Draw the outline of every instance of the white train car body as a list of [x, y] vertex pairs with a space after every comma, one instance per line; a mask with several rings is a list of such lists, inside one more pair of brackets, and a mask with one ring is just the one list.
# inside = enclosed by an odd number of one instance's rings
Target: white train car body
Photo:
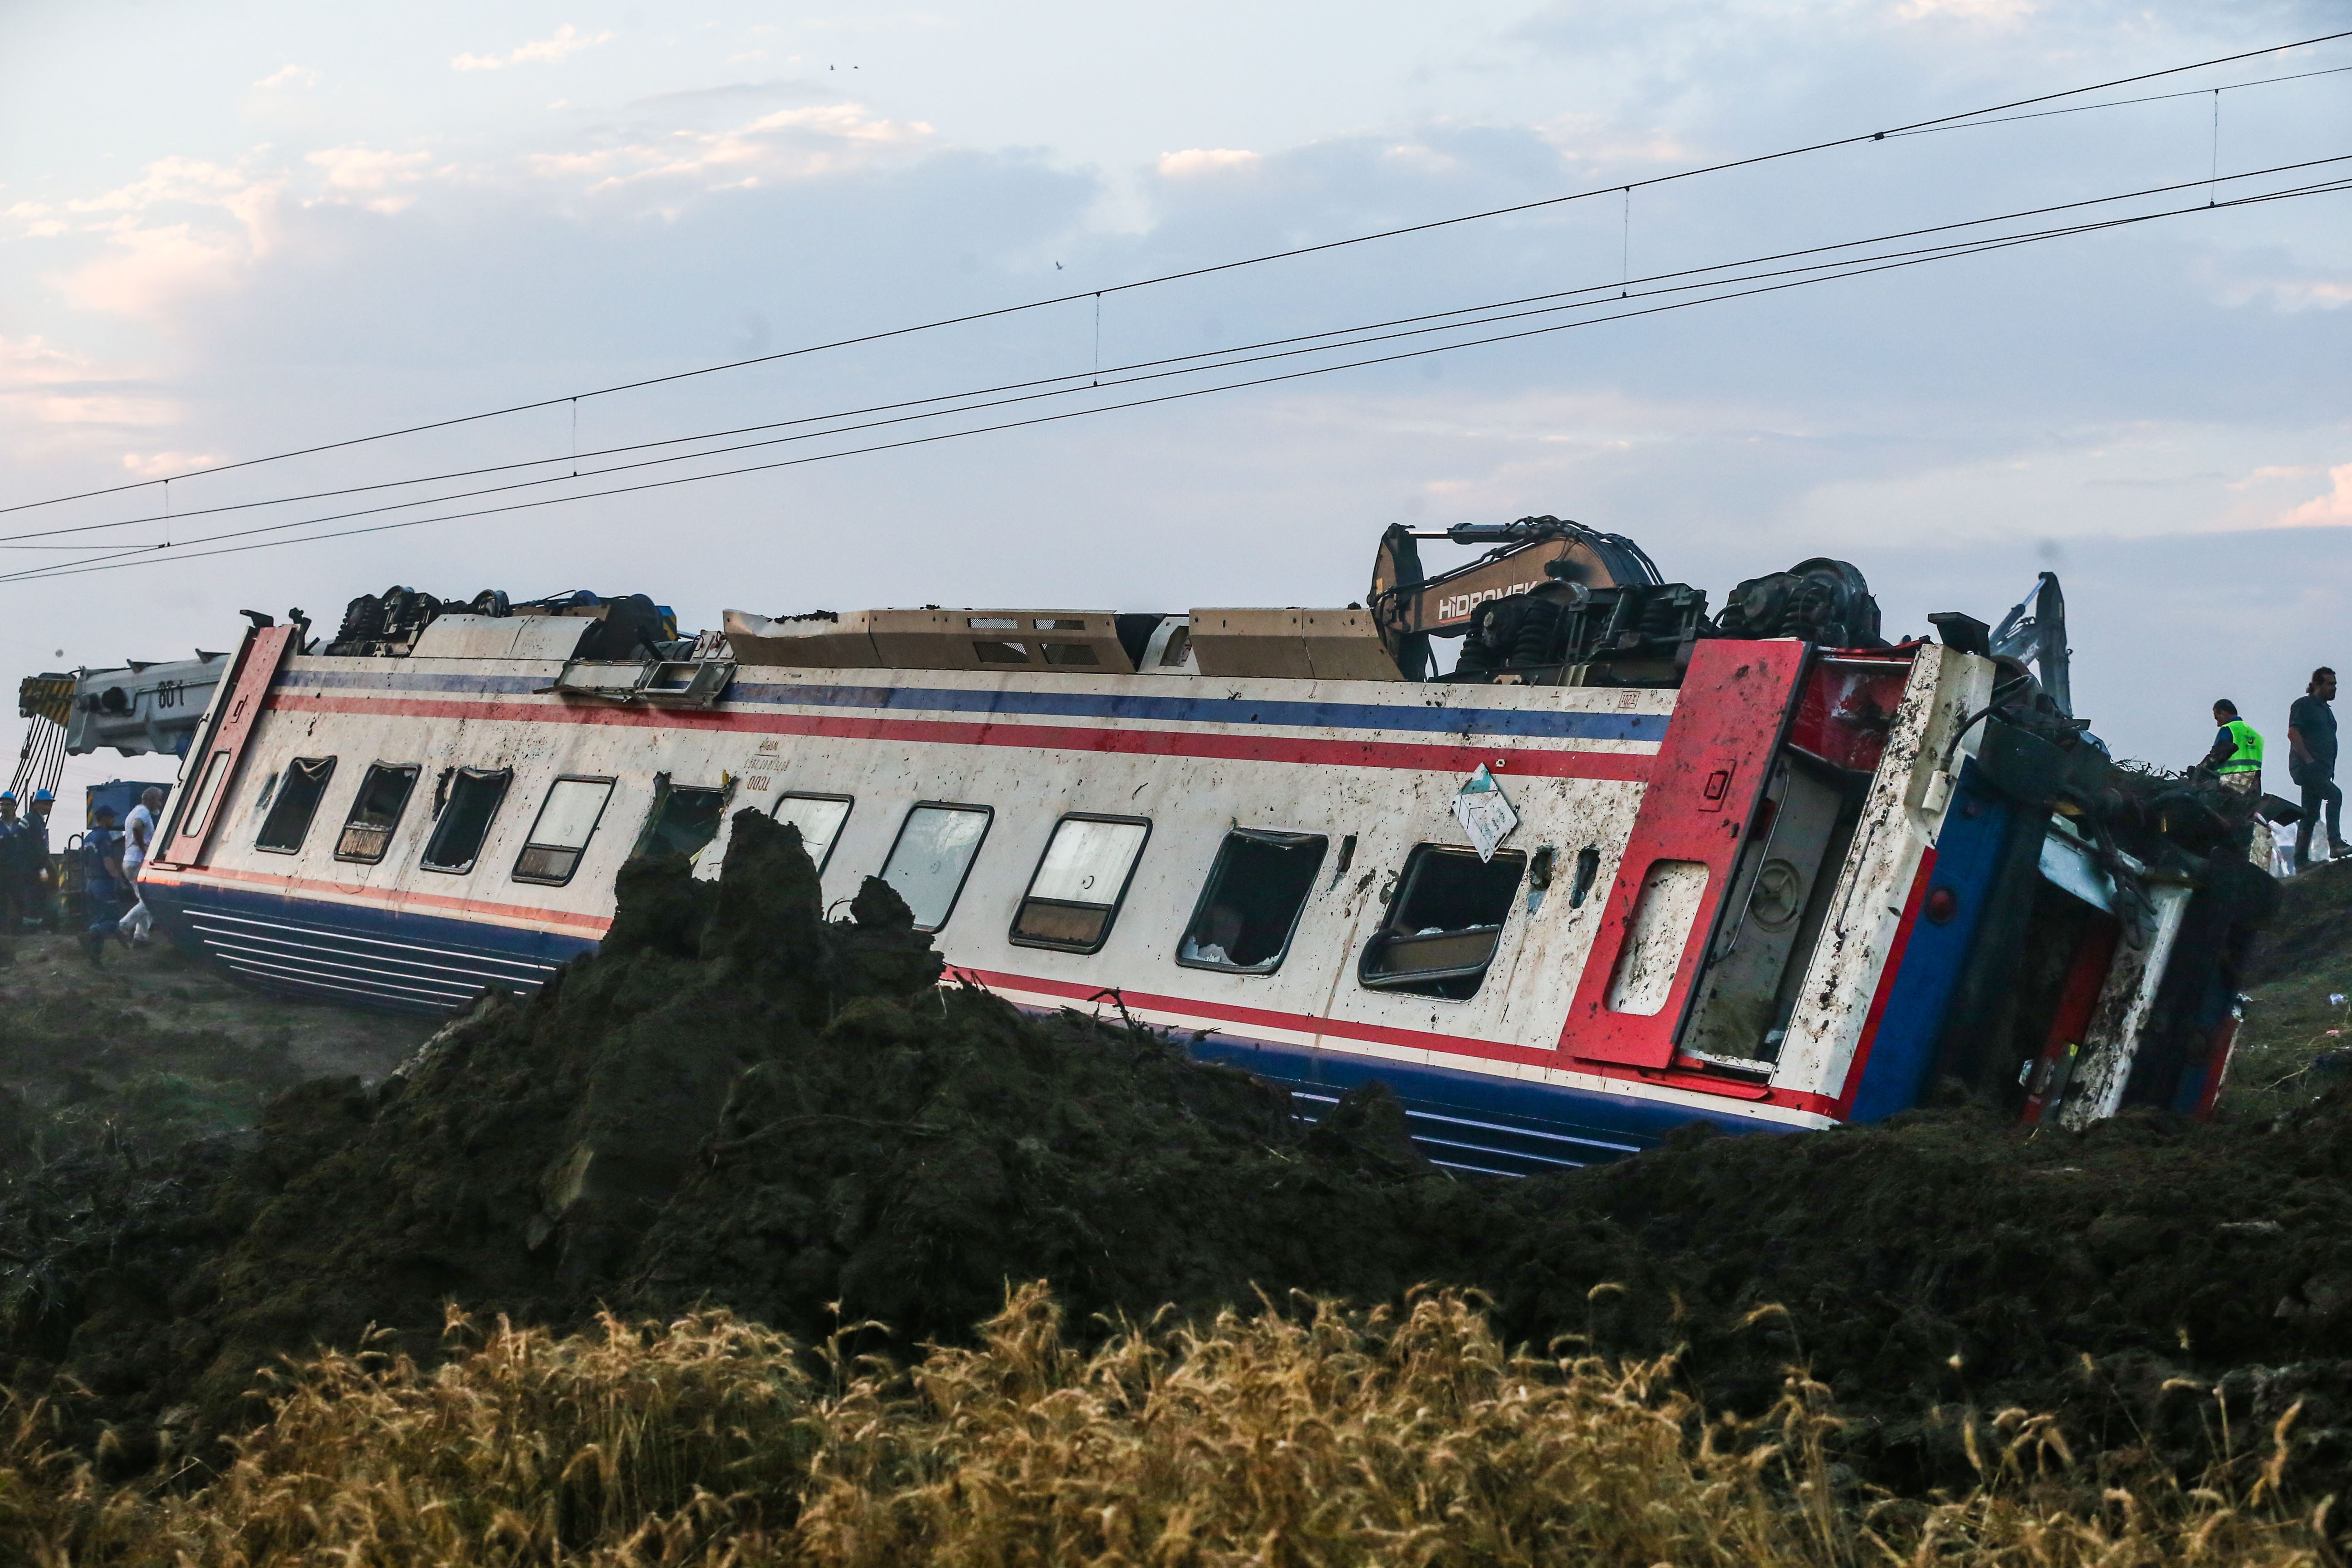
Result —
[[[1965, 780], [1991, 684], [1991, 660], [1932, 644], [1839, 654], [1794, 641], [1703, 640], [1679, 689], [1202, 675], [1160, 633], [1141, 674], [1066, 668], [794, 668], [708, 640], [698, 661], [588, 670], [568, 657], [579, 622], [446, 616], [404, 658], [305, 656], [287, 626], [251, 633], [190, 757], [142, 888], [173, 937], [247, 981], [289, 992], [427, 1012], [456, 1009], [485, 984], [528, 990], [598, 942], [613, 913], [615, 873], [633, 853], [698, 845], [704, 875], [724, 857], [726, 816], [751, 806], [798, 821], [834, 903], [880, 874], [900, 888], [953, 968], [1027, 1007], [1123, 1008], [1193, 1038], [1196, 1051], [1289, 1085], [1308, 1112], [1368, 1076], [1391, 1084], [1432, 1157], [1465, 1170], [1517, 1173], [1617, 1157], [1696, 1120], [1733, 1131], [1819, 1128], [1915, 1104], [1932, 1072], [1942, 1012], [1994, 870], [1951, 861], [1956, 915], [1925, 904], [1948, 819], [1980, 810]], [[2102, 962], [2083, 1048], [2125, 1063], [2163, 963]], [[1470, 822], [1507, 829], [1484, 858]]]

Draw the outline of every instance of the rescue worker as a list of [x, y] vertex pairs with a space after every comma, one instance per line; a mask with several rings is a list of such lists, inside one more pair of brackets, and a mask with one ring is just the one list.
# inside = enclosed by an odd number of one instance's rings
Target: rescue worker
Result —
[[12, 937], [21, 932], [37, 895], [37, 868], [34, 862], [35, 846], [32, 825], [19, 818], [17, 799], [13, 791], [0, 790], [0, 932]]
[[58, 931], [58, 868], [51, 854], [49, 832], [50, 818], [55, 801], [54, 792], [45, 787], [35, 790], [30, 805], [27, 829], [32, 845], [28, 858], [35, 862], [34, 921], [43, 931]]
[[132, 945], [149, 944], [152, 918], [138, 888], [140, 870], [150, 856], [165, 793], [160, 787], [151, 786], [142, 792], [139, 803], [130, 812], [124, 823], [125, 842], [122, 859], [125, 877], [135, 902], [120, 924], [126, 939]]
[[93, 825], [84, 835], [81, 847], [86, 928], [84, 941], [91, 964], [102, 966], [105, 945], [110, 937], [128, 942], [119, 929], [129, 883], [122, 868], [123, 836], [114, 827], [115, 813], [111, 806], [100, 805], [91, 813]]
[[2241, 718], [2235, 703], [2224, 698], [2214, 702], [2212, 709], [2218, 736], [2200, 766], [2213, 773], [2223, 786], [2243, 795], [2260, 794], [2263, 738]]
[[2340, 822], [2343, 796], [2333, 777], [2337, 752], [2336, 723], [2330, 704], [2337, 690], [2337, 678], [2331, 668], [2315, 668], [2305, 695], [2292, 704], [2289, 720], [2290, 774], [2301, 791], [2302, 820], [2293, 855], [2294, 867], [2298, 872], [2307, 866], [2309, 849], [2319, 827], [2323, 806], [2332, 858], [2341, 858], [2352, 853], [2345, 844]]

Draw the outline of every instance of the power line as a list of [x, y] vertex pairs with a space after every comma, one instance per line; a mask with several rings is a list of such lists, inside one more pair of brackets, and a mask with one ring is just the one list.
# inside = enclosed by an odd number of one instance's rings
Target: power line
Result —
[[2159, 94], [1990, 120], [1975, 121], [1968, 124], [1926, 126], [1885, 133], [1888, 139], [1944, 132], [2054, 117], [2158, 101], [2167, 101], [2259, 86], [2281, 83], [2352, 71], [2352, 65], [2223, 85], [2214, 89], [2201, 89]]
[[[1331, 339], [1355, 339], [1354, 342], [1328, 342], [1324, 352], [1360, 345], [1368, 340], [1358, 335], [1412, 326], [1449, 317], [1467, 317], [1605, 292], [1613, 288], [1622, 293], [1633, 282], [1653, 285], [1679, 279], [1703, 279], [1709, 275], [1840, 250], [1853, 249], [2212, 185], [2212, 178], [2168, 184], [2088, 199], [2044, 205], [1620, 280], [1619, 285], [1599, 284], [1283, 337], [1112, 366], [1108, 373], [1070, 373], [764, 423], [643, 441], [602, 449], [171, 512], [1, 536], [0, 542], [73, 535], [159, 521], [184, 521], [198, 517], [464, 479], [470, 479], [558, 463], [575, 462], [703, 441], [711, 441], [763, 431], [894, 413], [909, 408], [975, 398], [993, 398], [1007, 393], [1025, 393], [1063, 383], [1077, 384], [1034, 395], [1063, 395], [1092, 389], [1101, 374], [1129, 375], [1130, 372], [1160, 371], [1160, 375], [1139, 379], [1161, 379], [1166, 374], [1195, 374], [1258, 362], [1234, 356], [1259, 355], [1259, 350], [1289, 349], [1294, 345]], [[548, 477], [514, 485], [399, 502], [374, 510], [393, 510], [496, 492], [496, 490], [563, 482], [578, 478], [676, 461], [684, 461], [776, 443], [773, 440], [592, 470], [585, 476], [575, 473]], [[2233, 183], [2351, 161], [2352, 155], [2305, 160], [2232, 174]], [[908, 417], [937, 417], [1028, 400], [1025, 396], [965, 405]], [[847, 426], [778, 439], [796, 439], [875, 427], [874, 425]], [[0, 548], [87, 548], [85, 545], [27, 546], [15, 542], [0, 543]], [[339, 521], [370, 512], [341, 513], [307, 521], [307, 522]], [[1164, 371], [1163, 367], [1192, 364], [1192, 372]], [[1475, 321], [1455, 322], [1454, 327], [1479, 325]], [[876, 424], [901, 423], [904, 420], [882, 420]], [[1582, 308], [1579, 306], [1555, 306], [1552, 309]], [[141, 550], [158, 548], [142, 544]], [[1294, 353], [1318, 351], [1293, 350]]]
[[1895, 137], [2072, 97], [2351, 37], [2348, 29], [1932, 118], [1873, 132], [1858, 133], [1624, 183], [1228, 261], [993, 309], [500, 407], [151, 479], [0, 507], [0, 515], [278, 462], [657, 385], [1097, 298], [1572, 203], [1599, 195], [1652, 186]]
[[[2216, 206], [2200, 205], [2103, 220], [2025, 236], [1998, 237], [1935, 248], [1930, 253], [1779, 282], [1580, 321], [1532, 328], [1461, 342], [1444, 344], [1085, 408], [824, 453], [565, 496], [551, 497], [293, 539], [268, 540], [205, 552], [168, 544], [0, 575], [0, 581], [42, 580], [115, 570], [164, 560], [184, 561], [393, 531], [639, 492], [1066, 421], [1094, 415], [1188, 400], [1217, 393], [1275, 384], [1693, 308], [1974, 255], [2062, 237], [2179, 216], [2352, 189], [2352, 177], [2237, 198]], [[276, 529], [215, 536], [227, 539]]]

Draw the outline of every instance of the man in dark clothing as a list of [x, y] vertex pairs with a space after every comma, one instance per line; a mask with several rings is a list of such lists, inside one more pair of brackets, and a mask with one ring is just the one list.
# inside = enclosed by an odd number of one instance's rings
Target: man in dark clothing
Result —
[[85, 833], [81, 846], [86, 928], [84, 941], [91, 963], [102, 966], [106, 944], [110, 937], [128, 942], [119, 929], [130, 884], [122, 865], [123, 836], [114, 827], [115, 815], [112, 806], [99, 805], [92, 814], [93, 826]]
[[25, 817], [29, 858], [35, 866], [30, 877], [34, 923], [44, 931], [54, 932], [60, 929], [58, 914], [58, 882], [61, 870], [51, 857], [49, 829], [55, 797], [50, 788], [36, 788]]
[[13, 792], [0, 790], [0, 931], [11, 936], [20, 933], [26, 918], [32, 914], [37, 888], [35, 842], [31, 826], [18, 816], [18, 804]]
[[2327, 837], [2335, 858], [2352, 853], [2345, 845], [2340, 822], [2343, 795], [2333, 779], [2337, 752], [2336, 723], [2330, 705], [2336, 691], [2336, 675], [2332, 669], [2323, 666], [2313, 672], [2305, 695], [2296, 700], [2291, 707], [2288, 731], [2291, 777], [2301, 789], [2302, 819], [2294, 853], [2294, 865], [2298, 871], [2307, 865], [2309, 847], [2317, 832], [2324, 805]]

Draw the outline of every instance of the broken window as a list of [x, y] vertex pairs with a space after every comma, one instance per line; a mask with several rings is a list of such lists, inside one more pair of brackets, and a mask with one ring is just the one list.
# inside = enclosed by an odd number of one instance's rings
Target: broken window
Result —
[[723, 820], [727, 792], [720, 788], [673, 785], [665, 773], [655, 777], [655, 801], [635, 852], [640, 858], [680, 854], [693, 859], [716, 838]]
[[1491, 963], [1523, 873], [1525, 855], [1517, 851], [1498, 851], [1485, 864], [1470, 850], [1424, 843], [1412, 850], [1381, 927], [1368, 944], [1360, 963], [1360, 980], [1366, 987], [1458, 1000], [1475, 994]]
[[786, 794], [777, 801], [772, 814], [778, 822], [793, 824], [800, 830], [803, 845], [817, 872], [822, 873], [853, 804], [849, 796]]
[[213, 752], [207, 761], [197, 789], [191, 797], [193, 804], [187, 810], [181, 829], [182, 837], [193, 839], [201, 838], [214, 802], [214, 796], [222, 783], [230, 753], [226, 749]]
[[1328, 840], [1323, 836], [1236, 827], [1224, 838], [1177, 952], [1179, 964], [1247, 973], [1272, 973], [1281, 964], [1324, 858]]
[[1016, 642], [975, 640], [972, 645], [977, 660], [983, 663], [998, 663], [1025, 665], [1029, 662], [1025, 645]]
[[474, 866], [513, 774], [510, 768], [492, 771], [460, 768], [449, 783], [447, 795], [421, 861], [423, 868], [454, 874], [469, 871]]
[[945, 925], [989, 826], [992, 812], [986, 806], [924, 803], [915, 806], [905, 820], [882, 872], [883, 879], [897, 890], [913, 911], [916, 929], [930, 932]]
[[1093, 953], [1104, 945], [1150, 829], [1149, 821], [1072, 815], [1058, 822], [1013, 923], [1010, 937], [1014, 943]]
[[382, 861], [419, 773], [419, 765], [374, 763], [370, 765], [357, 791], [349, 817], [339, 838], [335, 853], [336, 859], [372, 864]]
[[570, 880], [601, 818], [614, 784], [611, 778], [562, 777], [553, 782], [519, 856], [512, 875], [519, 881], [562, 885]]
[[288, 766], [257, 840], [257, 848], [268, 852], [292, 854], [299, 851], [334, 769], [336, 758], [295, 758]]

